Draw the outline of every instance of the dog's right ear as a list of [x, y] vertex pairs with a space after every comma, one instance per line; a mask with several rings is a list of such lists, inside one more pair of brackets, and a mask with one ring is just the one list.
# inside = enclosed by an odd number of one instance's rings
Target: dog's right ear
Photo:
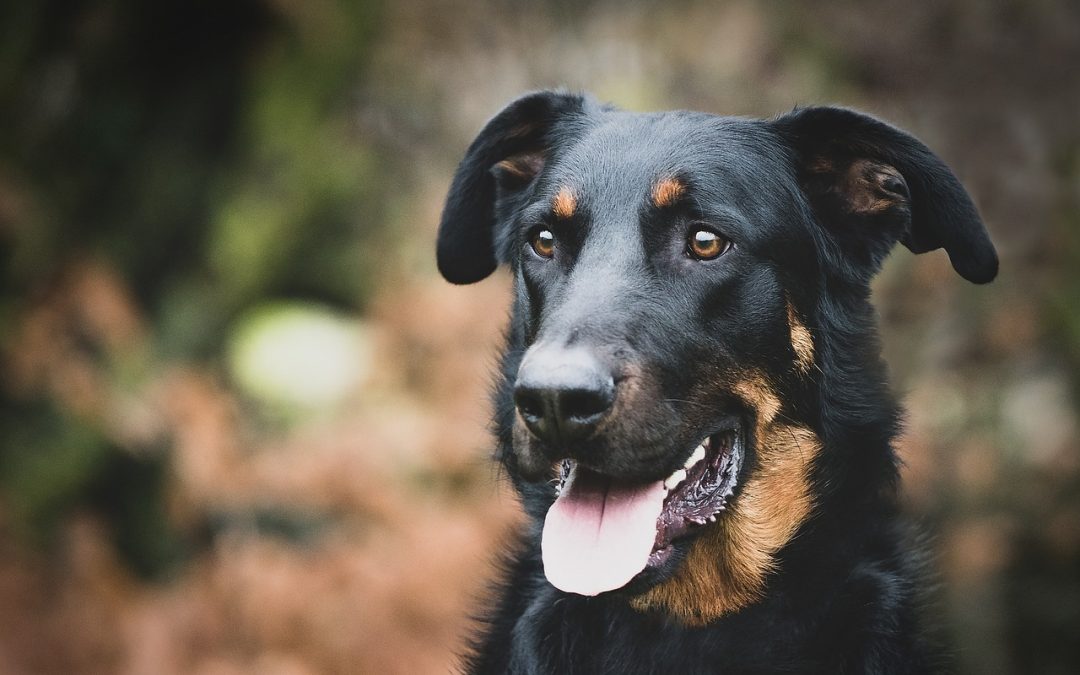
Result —
[[811, 107], [796, 110], [775, 120], [773, 124], [795, 152], [804, 188], [820, 220], [866, 278], [875, 273], [894, 244], [899, 242], [917, 254], [944, 247], [955, 270], [965, 279], [980, 284], [994, 280], [998, 270], [998, 256], [971, 197], [949, 167], [923, 143], [907, 133], [866, 114], [838, 107]]
[[583, 96], [559, 92], [544, 91], [526, 95], [512, 102], [487, 123], [469, 147], [454, 176], [442, 214], [437, 241], [437, 266], [444, 278], [455, 284], [466, 284], [480, 281], [492, 273], [498, 265], [495, 241], [496, 202], [527, 188], [542, 170], [556, 141], [559, 123], [584, 112], [587, 101]]

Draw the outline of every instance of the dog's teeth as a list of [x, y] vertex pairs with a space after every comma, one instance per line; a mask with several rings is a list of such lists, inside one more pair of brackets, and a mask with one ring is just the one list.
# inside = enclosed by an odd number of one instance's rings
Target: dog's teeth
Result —
[[664, 482], [664, 487], [669, 491], [673, 490], [687, 478], [687, 471], [684, 469], [678, 469], [671, 474]]
[[703, 443], [696, 447], [692, 454], [684, 465], [687, 470], [691, 469], [697, 463], [705, 458], [706, 454], [706, 450]]
[[714, 515], [712, 515], [708, 518], [708, 522], [713, 523], [717, 522], [716, 521], [716, 516]]

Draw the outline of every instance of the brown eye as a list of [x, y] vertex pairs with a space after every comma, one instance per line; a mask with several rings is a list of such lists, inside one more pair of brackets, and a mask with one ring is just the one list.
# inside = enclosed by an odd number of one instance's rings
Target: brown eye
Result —
[[691, 233], [687, 243], [687, 251], [690, 256], [699, 260], [713, 260], [729, 249], [731, 245], [729, 241], [711, 230], [699, 229]]
[[543, 258], [552, 258], [554, 254], [554, 250], [555, 246], [554, 237], [551, 231], [546, 229], [541, 229], [534, 234], [530, 240], [530, 244], [534, 252], [539, 256]]

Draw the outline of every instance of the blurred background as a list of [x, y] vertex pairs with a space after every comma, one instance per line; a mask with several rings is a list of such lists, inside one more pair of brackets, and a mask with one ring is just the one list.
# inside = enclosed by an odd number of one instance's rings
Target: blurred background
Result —
[[564, 85], [635, 110], [685, 108], [769, 117], [799, 104], [835, 102], [867, 109], [916, 133], [956, 169], [979, 205], [1001, 254], [1001, 276], [987, 288], [968, 285], [952, 272], [944, 255], [896, 252], [874, 287], [892, 376], [911, 413], [903, 440], [906, 508], [930, 531], [942, 578], [941, 609], [964, 673], [1080, 673], [1080, 133], [1080, 5], [1069, 0], [821, 3], [426, 0], [351, 2], [328, 0], [45, 0], [2, 4], [0, 21], [0, 673], [446, 673], [482, 599], [493, 553], [520, 517], [513, 498], [490, 463], [486, 395], [509, 294], [504, 272], [473, 287], [450, 287], [434, 271], [433, 240], [444, 191], [465, 147], [489, 116], [526, 89]]

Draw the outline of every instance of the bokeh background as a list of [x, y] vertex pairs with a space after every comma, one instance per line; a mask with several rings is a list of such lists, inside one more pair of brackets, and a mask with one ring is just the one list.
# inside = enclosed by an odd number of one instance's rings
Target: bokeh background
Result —
[[964, 673], [1080, 673], [1080, 122], [1080, 5], [1070, 0], [816, 3], [389, 0], [365, 2], [326, 0], [43, 0], [3, 3], [0, 23], [0, 673], [445, 673], [483, 599], [493, 553], [520, 517], [513, 498], [488, 460], [487, 393], [509, 282], [503, 273], [470, 288], [450, 287], [434, 271], [433, 240], [442, 198], [458, 158], [487, 117], [524, 90], [563, 84], [638, 111], [682, 107], [768, 117], [799, 104], [834, 102], [864, 108], [915, 132], [952, 165], [975, 196], [1001, 254], [1001, 276], [987, 288], [965, 284], [940, 252], [917, 257], [898, 249], [874, 287], [893, 381], [911, 411], [903, 440], [906, 508], [930, 532], [943, 584], [940, 607]]

